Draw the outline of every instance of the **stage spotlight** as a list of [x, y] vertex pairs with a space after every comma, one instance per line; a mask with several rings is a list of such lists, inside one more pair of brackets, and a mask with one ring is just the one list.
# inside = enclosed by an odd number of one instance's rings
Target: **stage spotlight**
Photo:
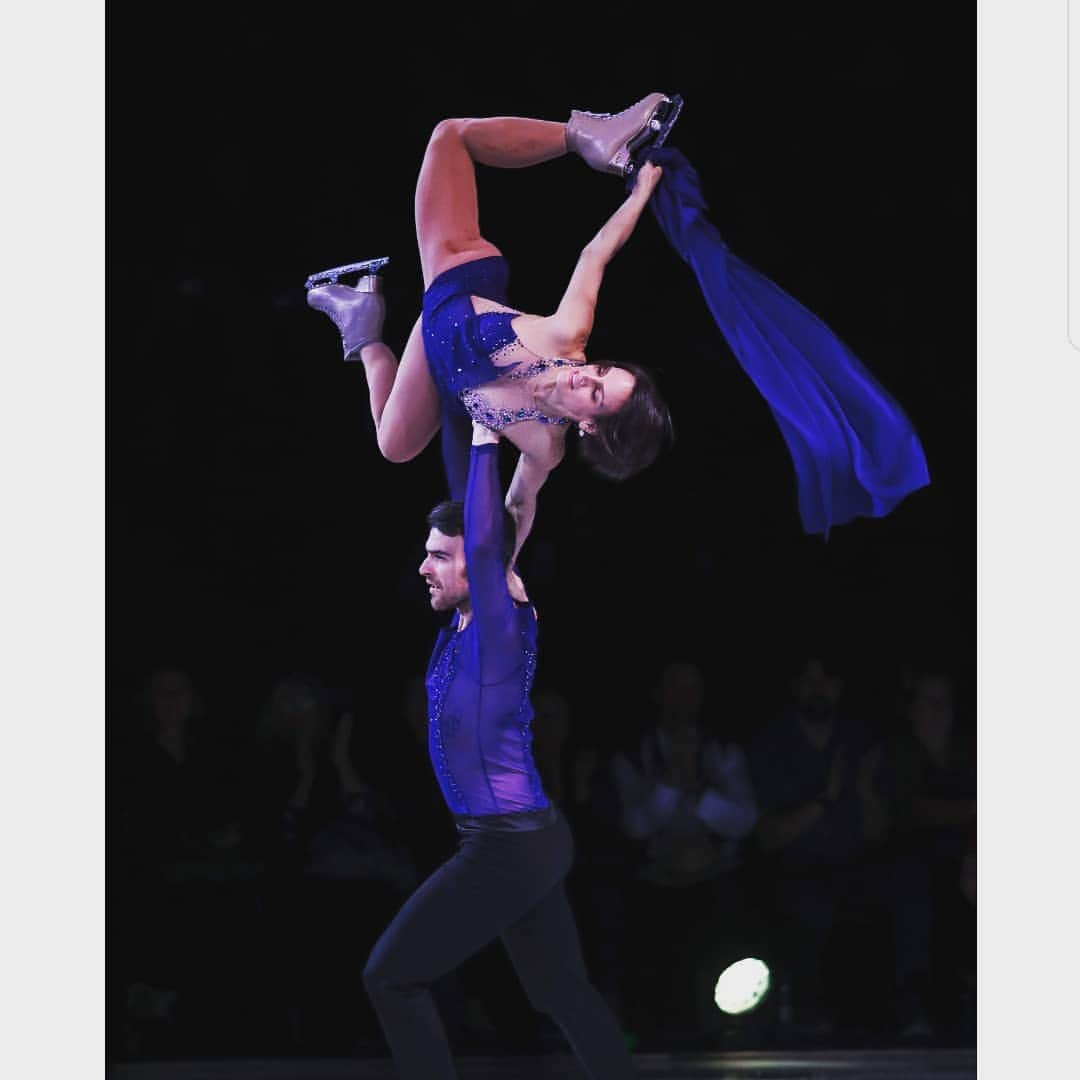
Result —
[[731, 964], [720, 975], [715, 986], [714, 1001], [719, 1009], [729, 1015], [743, 1014], [755, 1008], [766, 996], [770, 983], [769, 967], [762, 960], [752, 957], [746, 957]]

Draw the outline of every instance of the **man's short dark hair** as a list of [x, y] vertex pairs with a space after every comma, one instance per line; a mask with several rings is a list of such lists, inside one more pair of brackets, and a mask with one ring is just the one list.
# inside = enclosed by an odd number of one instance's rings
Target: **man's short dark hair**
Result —
[[[428, 514], [426, 520], [429, 527], [436, 529], [445, 535], [453, 537], [464, 535], [464, 503], [459, 500], [446, 500], [436, 505]], [[502, 512], [503, 516], [503, 561], [509, 566], [516, 542], [516, 527], [513, 517], [504, 505]]]

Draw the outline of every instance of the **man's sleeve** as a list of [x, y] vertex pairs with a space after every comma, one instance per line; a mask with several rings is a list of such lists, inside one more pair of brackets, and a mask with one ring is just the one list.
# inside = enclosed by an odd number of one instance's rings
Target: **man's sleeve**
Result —
[[469, 472], [465, 500], [465, 553], [473, 617], [477, 632], [479, 674], [484, 682], [497, 681], [522, 662], [515, 605], [508, 591], [503, 553], [504, 543], [503, 508], [498, 467], [498, 443], [471, 447]]
[[444, 470], [450, 499], [456, 501], [465, 499], [470, 458], [471, 424], [468, 417], [448, 407], [444, 403], [441, 408], [440, 441]]

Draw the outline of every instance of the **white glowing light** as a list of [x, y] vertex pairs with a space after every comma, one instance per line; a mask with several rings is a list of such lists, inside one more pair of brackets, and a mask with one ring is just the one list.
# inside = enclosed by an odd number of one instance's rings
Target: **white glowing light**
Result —
[[743, 1013], [753, 1008], [763, 999], [769, 988], [770, 974], [767, 965], [759, 959], [748, 957], [734, 963], [724, 970], [717, 981], [714, 993], [714, 1002], [724, 1012], [733, 1015]]

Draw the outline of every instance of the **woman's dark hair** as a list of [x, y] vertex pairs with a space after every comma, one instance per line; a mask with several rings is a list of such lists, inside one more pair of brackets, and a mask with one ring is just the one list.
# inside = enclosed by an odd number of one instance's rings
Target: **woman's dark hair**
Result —
[[579, 452], [591, 470], [604, 478], [615, 481], [625, 480], [649, 466], [664, 448], [673, 442], [674, 434], [671, 416], [650, 373], [635, 364], [619, 364], [636, 377], [630, 399], [618, 412], [595, 418], [597, 432], [578, 440]]
[[[429, 526], [450, 537], [463, 536], [465, 523], [464, 504], [461, 500], [447, 500], [436, 505], [427, 515], [426, 522]], [[503, 560], [508, 566], [514, 550], [516, 539], [516, 525], [511, 514], [504, 506], [502, 514], [503, 526]]]

